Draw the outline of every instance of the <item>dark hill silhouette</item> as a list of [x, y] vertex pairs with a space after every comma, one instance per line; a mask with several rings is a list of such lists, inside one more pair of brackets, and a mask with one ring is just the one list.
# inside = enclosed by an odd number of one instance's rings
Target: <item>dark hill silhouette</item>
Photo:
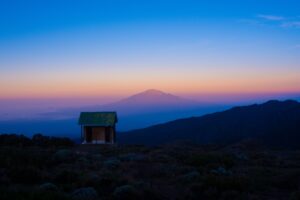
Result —
[[119, 143], [130, 143], [151, 145], [155, 145], [172, 142], [178, 140], [191, 140], [194, 142], [203, 144], [212, 143], [222, 143], [226, 144], [241, 141], [241, 140], [250, 138], [257, 139], [270, 146], [277, 147], [300, 148], [300, 105], [297, 101], [289, 100], [282, 102], [273, 100], [259, 105], [254, 105], [239, 107], [235, 107], [226, 111], [210, 114], [200, 117], [194, 117], [181, 119], [158, 125], [119, 134]]

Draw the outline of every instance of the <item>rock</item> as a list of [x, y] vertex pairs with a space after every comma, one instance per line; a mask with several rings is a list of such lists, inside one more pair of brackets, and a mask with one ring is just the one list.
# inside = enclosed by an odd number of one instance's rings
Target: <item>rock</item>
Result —
[[71, 195], [71, 199], [76, 200], [94, 200], [98, 198], [98, 194], [96, 190], [94, 188], [90, 187], [85, 187], [87, 188], [80, 188], [74, 191]]
[[51, 183], [44, 183], [40, 185], [39, 188], [40, 190], [49, 191], [58, 191], [59, 189], [55, 184]]
[[135, 199], [139, 196], [137, 191], [136, 188], [131, 185], [125, 185], [118, 187], [114, 190], [113, 195], [118, 199]]

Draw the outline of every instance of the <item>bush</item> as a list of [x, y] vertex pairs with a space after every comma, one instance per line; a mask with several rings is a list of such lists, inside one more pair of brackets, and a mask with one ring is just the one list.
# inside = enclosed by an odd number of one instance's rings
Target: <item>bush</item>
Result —
[[70, 147], [74, 146], [74, 142], [68, 138], [64, 138], [54, 137], [44, 136], [41, 134], [35, 134], [31, 139], [23, 135], [11, 134], [0, 134], [0, 146], [16, 146], [21, 147], [32, 146], [51, 147]]
[[117, 173], [110, 171], [105, 170], [99, 175], [99, 179], [95, 180], [97, 181], [90, 184], [90, 186], [92, 186], [97, 190], [100, 195], [106, 195], [112, 193], [116, 187], [120, 185], [127, 184], [127, 181], [124, 179]]
[[242, 195], [239, 191], [231, 190], [227, 190], [229, 191], [225, 191], [221, 193], [221, 199], [224, 200], [238, 200], [243, 199], [242, 196]]
[[297, 192], [293, 192], [290, 196], [290, 200], [299, 200], [300, 198], [300, 191], [295, 191]]
[[18, 147], [30, 146], [32, 145], [32, 141], [27, 137], [23, 135], [11, 134], [0, 134], [0, 146], [20, 146]]
[[13, 188], [14, 189], [1, 189], [0, 192], [0, 199], [3, 200], [55, 200], [68, 200], [70, 199], [69, 196], [61, 192], [46, 191], [36, 190], [29, 190]]
[[112, 158], [110, 159], [109, 159], [104, 162], [104, 166], [108, 169], [115, 169], [119, 167], [121, 163], [120, 160], [119, 160], [116, 158]]
[[75, 156], [72, 150], [66, 149], [60, 149], [62, 150], [58, 150], [57, 153], [56, 151], [53, 157], [55, 162], [68, 162], [73, 160], [74, 158], [75, 160]]
[[142, 154], [132, 153], [127, 153], [129, 154], [124, 154], [119, 156], [120, 160], [125, 161], [144, 161], [146, 160], [146, 156]]
[[114, 190], [113, 194], [116, 199], [129, 200], [133, 199], [137, 199], [140, 198], [140, 195], [136, 189], [136, 188], [130, 185], [124, 185], [119, 187], [118, 187]]
[[214, 169], [210, 171], [212, 173], [217, 175], [221, 175], [225, 176], [232, 175], [232, 172], [230, 170], [226, 170], [226, 169], [222, 167], [218, 167], [217, 169]]
[[179, 180], [184, 183], [190, 183], [199, 181], [201, 176], [200, 177], [200, 173], [197, 171], [193, 171], [191, 172], [190, 172], [179, 177]]
[[26, 148], [12, 147], [4, 147], [0, 148], [0, 163], [2, 167], [10, 168], [13, 167], [17, 167], [21, 166], [24, 167], [28, 166], [33, 167], [40, 168], [51, 165], [50, 164], [50, 159], [51, 152], [42, 149], [38, 149], [30, 147]]
[[249, 186], [249, 181], [247, 178], [238, 176], [223, 176], [207, 175], [204, 179], [203, 181], [205, 189], [206, 188], [215, 188], [219, 191], [231, 190], [236, 191], [247, 191]]
[[74, 200], [94, 200], [98, 198], [98, 194], [96, 190], [94, 188], [90, 187], [85, 187], [87, 188], [80, 188], [76, 190], [71, 194], [71, 198]]
[[191, 183], [193, 184], [189, 185], [189, 188], [185, 191], [185, 195], [184, 199], [194, 200], [195, 198], [195, 200], [202, 199], [203, 193], [203, 184], [201, 183]]
[[47, 183], [49, 182], [45, 183], [44, 183], [39, 186], [39, 189], [43, 191], [55, 192], [59, 191], [59, 189], [55, 184], [51, 183]]
[[224, 166], [225, 168], [229, 168], [233, 167], [234, 163], [234, 159], [233, 157], [229, 155], [225, 155], [216, 153], [203, 153], [201, 154], [195, 154], [191, 156], [186, 160], [186, 164], [199, 168], [201, 168], [206, 167], [211, 169], [216, 168], [220, 166]]
[[79, 174], [76, 172], [72, 170], [68, 170], [64, 169], [65, 170], [60, 171], [55, 178], [55, 182], [61, 184], [71, 184], [79, 180]]
[[11, 180], [15, 183], [29, 184], [33, 184], [40, 183], [43, 179], [43, 177], [39, 169], [25, 166], [26, 167], [18, 166], [20, 167], [15, 167], [11, 168], [8, 172], [8, 174]]
[[74, 146], [74, 142], [71, 140], [67, 138], [62, 138], [54, 137], [44, 136], [41, 134], [36, 134], [32, 137], [32, 141], [33, 145], [45, 147], [70, 147]]

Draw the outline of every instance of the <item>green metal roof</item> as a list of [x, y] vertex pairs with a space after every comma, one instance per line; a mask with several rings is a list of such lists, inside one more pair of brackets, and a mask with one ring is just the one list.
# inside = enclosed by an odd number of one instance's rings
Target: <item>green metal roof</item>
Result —
[[114, 126], [117, 121], [117, 113], [115, 112], [81, 112], [80, 117], [78, 123], [81, 125], [89, 125], [106, 126]]

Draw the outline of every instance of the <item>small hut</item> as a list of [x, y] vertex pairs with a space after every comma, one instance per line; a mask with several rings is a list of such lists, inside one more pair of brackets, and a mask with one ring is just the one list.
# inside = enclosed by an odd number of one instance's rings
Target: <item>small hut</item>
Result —
[[117, 117], [117, 113], [115, 112], [82, 112], [80, 115], [79, 122], [78, 122], [81, 127], [81, 136], [82, 144], [114, 144], [116, 141], [116, 131], [115, 127], [118, 120]]

